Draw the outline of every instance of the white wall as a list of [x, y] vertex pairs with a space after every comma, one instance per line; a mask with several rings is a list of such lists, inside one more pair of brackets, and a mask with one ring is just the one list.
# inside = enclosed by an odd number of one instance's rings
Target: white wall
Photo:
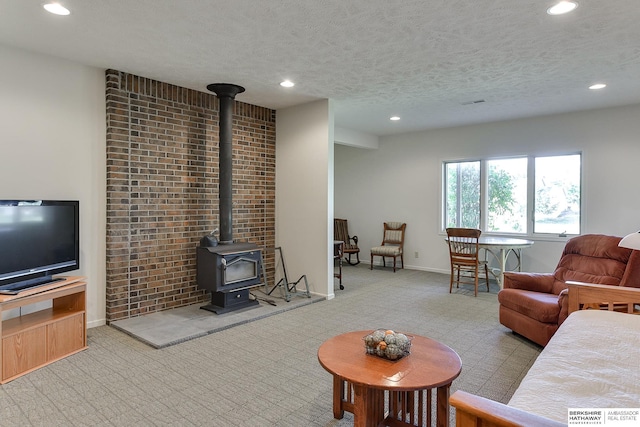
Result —
[[361, 148], [368, 148], [375, 149], [379, 148], [379, 137], [375, 135], [364, 132], [348, 129], [346, 128], [334, 127], [334, 139], [336, 144], [351, 146]]
[[[335, 149], [335, 216], [349, 219], [349, 231], [360, 238], [361, 258], [369, 262], [369, 248], [381, 242], [383, 221], [407, 221], [405, 264], [411, 268], [447, 272], [449, 268], [448, 251], [440, 231], [441, 167], [443, 160], [469, 159], [528, 154], [559, 154], [578, 151], [583, 152], [583, 233], [599, 233], [623, 236], [640, 228], [640, 200], [636, 176], [640, 154], [640, 105], [623, 107], [429, 131], [381, 138], [379, 150], [361, 149], [338, 145]], [[549, 272], [555, 268], [566, 239], [536, 240], [533, 247], [524, 251], [523, 268], [528, 271]], [[419, 258], [413, 256], [417, 250]]]
[[282, 247], [290, 280], [295, 280], [303, 274], [307, 275], [311, 292], [331, 298], [334, 296], [333, 285], [333, 158], [334, 142], [333, 108], [331, 100], [323, 100], [277, 111], [276, 134], [276, 245]]
[[[368, 261], [370, 247], [379, 244], [384, 220], [407, 221], [407, 267], [448, 272], [448, 257], [439, 228], [440, 173], [442, 160], [532, 153], [549, 154], [583, 150], [584, 170], [583, 194], [585, 222], [584, 233], [626, 234], [640, 228], [640, 203], [635, 175], [637, 160], [640, 156], [640, 105], [538, 118], [439, 130], [381, 138], [379, 149], [361, 149], [343, 146], [334, 146], [333, 110], [331, 101], [325, 100], [277, 112], [276, 224], [278, 245], [283, 247], [289, 271], [294, 278], [307, 273], [314, 292], [333, 298], [332, 256], [333, 216], [348, 218], [351, 233], [359, 235], [363, 261]], [[81, 204], [81, 269], [75, 273], [88, 277], [88, 317], [89, 327], [105, 323], [105, 227], [106, 222], [105, 93], [104, 71], [55, 58], [0, 46], [0, 198], [32, 198], [79, 199]], [[524, 256], [524, 268], [530, 271], [552, 271], [564, 245], [562, 241], [538, 241]], [[415, 251], [419, 252], [419, 259], [412, 258]]]
[[105, 243], [106, 205], [105, 154], [105, 78], [102, 70], [50, 57], [0, 46], [0, 199], [71, 199], [80, 201], [80, 235], [81, 241], [80, 270], [66, 274], [86, 276], [88, 281], [87, 302], [88, 326], [97, 326], [105, 323]]

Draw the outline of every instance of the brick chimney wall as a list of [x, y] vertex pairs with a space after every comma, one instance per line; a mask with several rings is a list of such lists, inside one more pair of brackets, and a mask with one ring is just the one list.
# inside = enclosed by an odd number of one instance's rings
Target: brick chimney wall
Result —
[[[218, 211], [218, 98], [212, 94], [188, 89], [114, 70], [106, 70], [107, 128], [107, 202], [106, 317], [108, 322], [198, 303], [208, 303], [211, 296], [196, 287], [196, 248], [201, 237], [219, 226]], [[275, 247], [275, 111], [237, 101], [233, 105], [233, 235], [236, 242], [248, 241], [267, 248]], [[274, 266], [274, 251], [264, 253], [267, 278], [273, 284]]]

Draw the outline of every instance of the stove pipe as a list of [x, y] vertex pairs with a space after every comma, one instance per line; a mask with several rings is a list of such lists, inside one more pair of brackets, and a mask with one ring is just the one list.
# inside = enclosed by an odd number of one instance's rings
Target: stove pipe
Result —
[[220, 229], [220, 244], [228, 244], [233, 243], [232, 220], [232, 135], [233, 109], [233, 101], [236, 95], [245, 91], [243, 87], [237, 85], [224, 83], [208, 84], [207, 89], [215, 93], [219, 100], [219, 207]]

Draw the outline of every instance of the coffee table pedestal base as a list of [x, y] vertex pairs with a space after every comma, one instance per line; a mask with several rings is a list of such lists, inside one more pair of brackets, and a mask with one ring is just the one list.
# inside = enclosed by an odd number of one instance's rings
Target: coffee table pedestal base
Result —
[[[434, 421], [432, 415], [432, 389], [399, 392], [370, 388], [364, 385], [354, 384], [334, 375], [333, 384], [333, 411], [335, 419], [342, 419], [345, 411], [354, 414], [354, 427], [380, 427], [385, 426], [430, 427]], [[450, 385], [445, 385], [436, 389], [436, 410], [435, 425], [439, 427], [449, 427], [449, 405], [448, 401]]]

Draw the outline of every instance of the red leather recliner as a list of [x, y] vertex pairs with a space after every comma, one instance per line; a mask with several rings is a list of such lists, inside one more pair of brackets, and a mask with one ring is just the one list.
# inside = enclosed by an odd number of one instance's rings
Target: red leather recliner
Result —
[[503, 288], [498, 294], [500, 323], [521, 335], [544, 347], [568, 315], [567, 281], [573, 281], [618, 286], [640, 287], [640, 251], [617, 247], [621, 237], [592, 234], [587, 234], [570, 239], [566, 244], [561, 258], [554, 272], [542, 274], [536, 273], [510, 272], [504, 274]]

